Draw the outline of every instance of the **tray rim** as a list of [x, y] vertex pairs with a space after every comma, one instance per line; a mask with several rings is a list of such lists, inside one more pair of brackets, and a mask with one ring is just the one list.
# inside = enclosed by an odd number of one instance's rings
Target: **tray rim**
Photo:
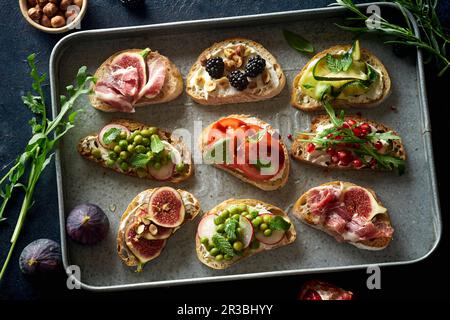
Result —
[[[427, 253], [416, 259], [402, 261], [386, 262], [375, 264], [362, 264], [348, 266], [313, 268], [290, 270], [261, 272], [246, 274], [241, 274], [170, 280], [104, 286], [98, 286], [87, 284], [77, 279], [69, 278], [85, 289], [92, 291], [107, 292], [122, 290], [130, 290], [193, 284], [272, 277], [277, 276], [290, 276], [295, 275], [345, 271], [363, 269], [373, 265], [381, 267], [405, 265], [417, 263], [429, 257], [436, 249], [440, 242], [442, 234], [442, 220], [439, 199], [439, 190], [437, 186], [434, 158], [431, 137], [431, 127], [429, 117], [429, 110], [426, 92], [422, 50], [417, 48], [417, 69], [419, 89], [419, 102], [421, 106], [423, 122], [423, 131], [424, 145], [431, 174], [430, 181], [433, 192], [432, 197], [435, 213], [434, 230], [436, 239], [433, 245]], [[193, 26], [216, 25], [220, 23], [255, 21], [263, 22], [268, 20], [299, 16], [301, 18], [310, 13], [319, 14], [335, 13], [339, 14], [345, 12], [345, 8], [334, 6], [329, 7], [295, 10], [258, 14], [171, 22], [145, 25], [87, 30], [69, 34], [58, 41], [51, 52], [49, 67], [51, 91], [52, 111], [53, 118], [58, 112], [58, 99], [56, 77], [57, 65], [57, 59], [63, 50], [67, 42], [86, 36], [114, 33], [125, 33], [135, 31], [146, 31], [154, 29], [168, 29], [185, 26]], [[65, 225], [63, 182], [62, 176], [60, 148], [58, 146], [55, 152], [55, 161], [57, 184], [58, 205], [62, 254], [63, 265], [66, 272], [69, 265]], [[399, 9], [394, 3], [377, 2], [356, 5], [360, 8], [365, 8], [371, 5], [375, 5]], [[408, 10], [406, 13], [413, 27], [415, 34], [420, 36], [417, 22]]]

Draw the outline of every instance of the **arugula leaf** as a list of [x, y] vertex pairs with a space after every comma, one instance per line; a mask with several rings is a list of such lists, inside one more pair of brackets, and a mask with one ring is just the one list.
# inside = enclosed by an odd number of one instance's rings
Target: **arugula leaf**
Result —
[[325, 101], [324, 103], [324, 107], [332, 122], [335, 127], [339, 127], [342, 126], [343, 122], [344, 122], [343, 119], [340, 119], [336, 117], [335, 112], [332, 106], [329, 102]]
[[391, 131], [387, 132], [377, 133], [376, 132], [368, 134], [367, 136], [371, 141], [378, 140], [386, 140], [384, 141], [391, 140], [401, 140], [401, 138], [397, 135], [395, 134]]
[[306, 89], [309, 89], [314, 88], [314, 85], [306, 84], [301, 85]]
[[230, 256], [234, 256], [235, 254], [233, 249], [231, 245], [225, 237], [218, 233], [215, 233], [212, 238], [212, 241], [215, 246], [216, 247], [222, 252]]
[[153, 153], [159, 153], [164, 150], [164, 145], [161, 141], [158, 135], [155, 134], [151, 136], [151, 149]]
[[225, 232], [229, 240], [232, 241], [236, 240], [237, 237], [236, 232], [238, 225], [238, 221], [237, 221], [234, 219], [229, 219], [228, 222], [225, 223]]
[[314, 52], [314, 48], [310, 41], [309, 41], [302, 36], [300, 35], [287, 30], [283, 30], [283, 34], [285, 39], [291, 47], [299, 52], [304, 53], [312, 53]]
[[264, 137], [267, 132], [267, 127], [262, 130], [255, 133], [254, 135], [247, 137], [247, 141], [251, 143], [257, 143]]
[[291, 224], [285, 220], [280, 216], [274, 216], [269, 223], [269, 225], [270, 229], [275, 230], [282, 230], [286, 231], [290, 228]]
[[130, 163], [132, 167], [141, 168], [145, 168], [149, 162], [150, 161], [150, 157], [146, 154], [142, 154], [139, 153], [135, 154], [134, 154], [130, 160]]
[[121, 129], [117, 128], [111, 128], [105, 132], [102, 139], [104, 144], [110, 144], [115, 141], [116, 138], [120, 135], [121, 131]]

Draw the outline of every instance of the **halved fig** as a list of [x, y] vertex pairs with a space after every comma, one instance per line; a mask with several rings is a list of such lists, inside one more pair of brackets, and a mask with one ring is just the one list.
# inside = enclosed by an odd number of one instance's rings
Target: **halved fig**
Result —
[[149, 240], [166, 239], [173, 233], [173, 228], [168, 228], [160, 226], [156, 226], [155, 224], [151, 224], [147, 226], [146, 225], [145, 231], [143, 235], [145, 238]]
[[239, 227], [240, 227], [242, 231], [241, 235], [241, 239], [244, 248], [247, 248], [250, 244], [252, 240], [254, 235], [254, 231], [253, 226], [249, 219], [243, 216], [241, 216], [239, 222]]
[[130, 130], [126, 127], [118, 124], [108, 124], [102, 128], [98, 136], [98, 140], [99, 144], [106, 148], [109, 148], [107, 147], [111, 145], [110, 144], [106, 144], [103, 140], [105, 133], [109, 131], [111, 129], [115, 128], [125, 132], [129, 135], [131, 134]]
[[168, 180], [172, 177], [174, 170], [174, 165], [173, 163], [169, 161], [168, 163], [162, 166], [158, 169], [156, 169], [151, 166], [149, 166], [149, 172], [151, 176], [157, 180], [162, 181]]
[[166, 244], [166, 240], [162, 239], [156, 240], [148, 240], [142, 237], [138, 237], [137, 230], [139, 224], [130, 224], [127, 228], [125, 232], [126, 245], [141, 263], [145, 263], [159, 256]]
[[181, 197], [177, 190], [170, 187], [162, 187], [155, 190], [151, 196], [149, 202], [149, 206], [148, 213], [151, 220], [157, 225], [162, 227], [173, 228], [177, 227], [183, 223], [185, 215], [185, 208]]
[[216, 226], [214, 222], [214, 220], [217, 216], [218, 215], [211, 214], [203, 217], [198, 226], [197, 233], [200, 239], [204, 238], [208, 238], [211, 242], [212, 237], [216, 232]]
[[345, 206], [348, 212], [353, 215], [355, 214], [366, 217], [370, 215], [372, 209], [370, 196], [369, 196], [367, 191], [362, 188], [356, 187], [352, 187], [347, 190], [344, 194], [344, 200]]

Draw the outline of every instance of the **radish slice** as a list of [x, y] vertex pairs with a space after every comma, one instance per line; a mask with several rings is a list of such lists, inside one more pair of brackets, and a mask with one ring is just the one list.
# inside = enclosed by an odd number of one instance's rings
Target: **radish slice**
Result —
[[131, 134], [130, 130], [126, 127], [118, 124], [110, 124], [105, 126], [101, 129], [101, 130], [98, 136], [98, 142], [104, 147], [106, 148], [110, 145], [105, 144], [103, 141], [103, 137], [106, 132], [111, 129], [114, 128], [121, 129], [119, 130], [127, 132], [127, 136]]
[[175, 164], [179, 164], [182, 163], [182, 158], [180, 153], [178, 149], [177, 149], [172, 145], [168, 142], [163, 140], [161, 142], [163, 143], [165, 147], [170, 153], [172, 162]]
[[205, 237], [209, 239], [211, 242], [211, 240], [213, 236], [216, 232], [216, 226], [214, 222], [215, 217], [217, 217], [216, 215], [212, 214], [206, 216], [200, 221], [197, 232], [199, 238], [201, 239]]
[[255, 235], [256, 239], [263, 243], [268, 245], [272, 245], [276, 244], [281, 241], [284, 237], [285, 235], [285, 231], [281, 230], [273, 230], [272, 235], [270, 236], [266, 236], [261, 232], [259, 231], [255, 233]]
[[150, 164], [149, 168], [149, 172], [153, 178], [157, 179], [155, 180], [163, 181], [167, 180], [172, 177], [174, 169], [174, 165], [172, 162], [168, 162], [168, 163], [164, 165], [159, 169], [158, 170], [154, 168]]
[[247, 248], [250, 244], [253, 238], [254, 232], [253, 226], [251, 222], [246, 217], [242, 216], [241, 215], [239, 222], [239, 226], [242, 230], [241, 239], [244, 248]]

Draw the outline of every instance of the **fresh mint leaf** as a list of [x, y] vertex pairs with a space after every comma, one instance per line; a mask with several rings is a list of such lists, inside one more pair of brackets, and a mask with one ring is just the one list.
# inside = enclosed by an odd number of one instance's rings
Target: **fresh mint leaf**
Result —
[[285, 220], [280, 216], [275, 216], [270, 220], [269, 225], [270, 229], [275, 230], [281, 230], [286, 231], [290, 228], [291, 224]]
[[151, 136], [151, 149], [153, 153], [159, 153], [164, 150], [164, 145], [161, 141], [158, 135], [155, 134]]
[[139, 168], [145, 168], [149, 162], [150, 160], [149, 156], [146, 154], [136, 153], [138, 154], [134, 154], [130, 160], [130, 163], [132, 167]]
[[215, 246], [216, 247], [222, 252], [230, 256], [234, 256], [235, 254], [233, 249], [230, 243], [225, 237], [218, 233], [215, 233], [212, 238], [212, 241]]
[[115, 141], [116, 138], [120, 135], [121, 131], [121, 129], [117, 128], [111, 128], [105, 132], [102, 139], [104, 144], [108, 145]]
[[314, 48], [310, 41], [309, 41], [302, 36], [300, 35], [287, 30], [283, 30], [283, 34], [285, 39], [291, 47], [301, 53], [312, 53], [314, 52]]
[[339, 73], [337, 72], [345, 71], [344, 72], [348, 70], [352, 64], [353, 60], [350, 54], [347, 51], [341, 58], [335, 57], [330, 54], [326, 54], [326, 60], [327, 66], [330, 71], [334, 73]]
[[236, 240], [237, 236], [236, 234], [236, 230], [238, 226], [238, 221], [237, 221], [234, 219], [229, 219], [228, 222], [225, 223], [225, 232], [229, 240], [232, 241]]

